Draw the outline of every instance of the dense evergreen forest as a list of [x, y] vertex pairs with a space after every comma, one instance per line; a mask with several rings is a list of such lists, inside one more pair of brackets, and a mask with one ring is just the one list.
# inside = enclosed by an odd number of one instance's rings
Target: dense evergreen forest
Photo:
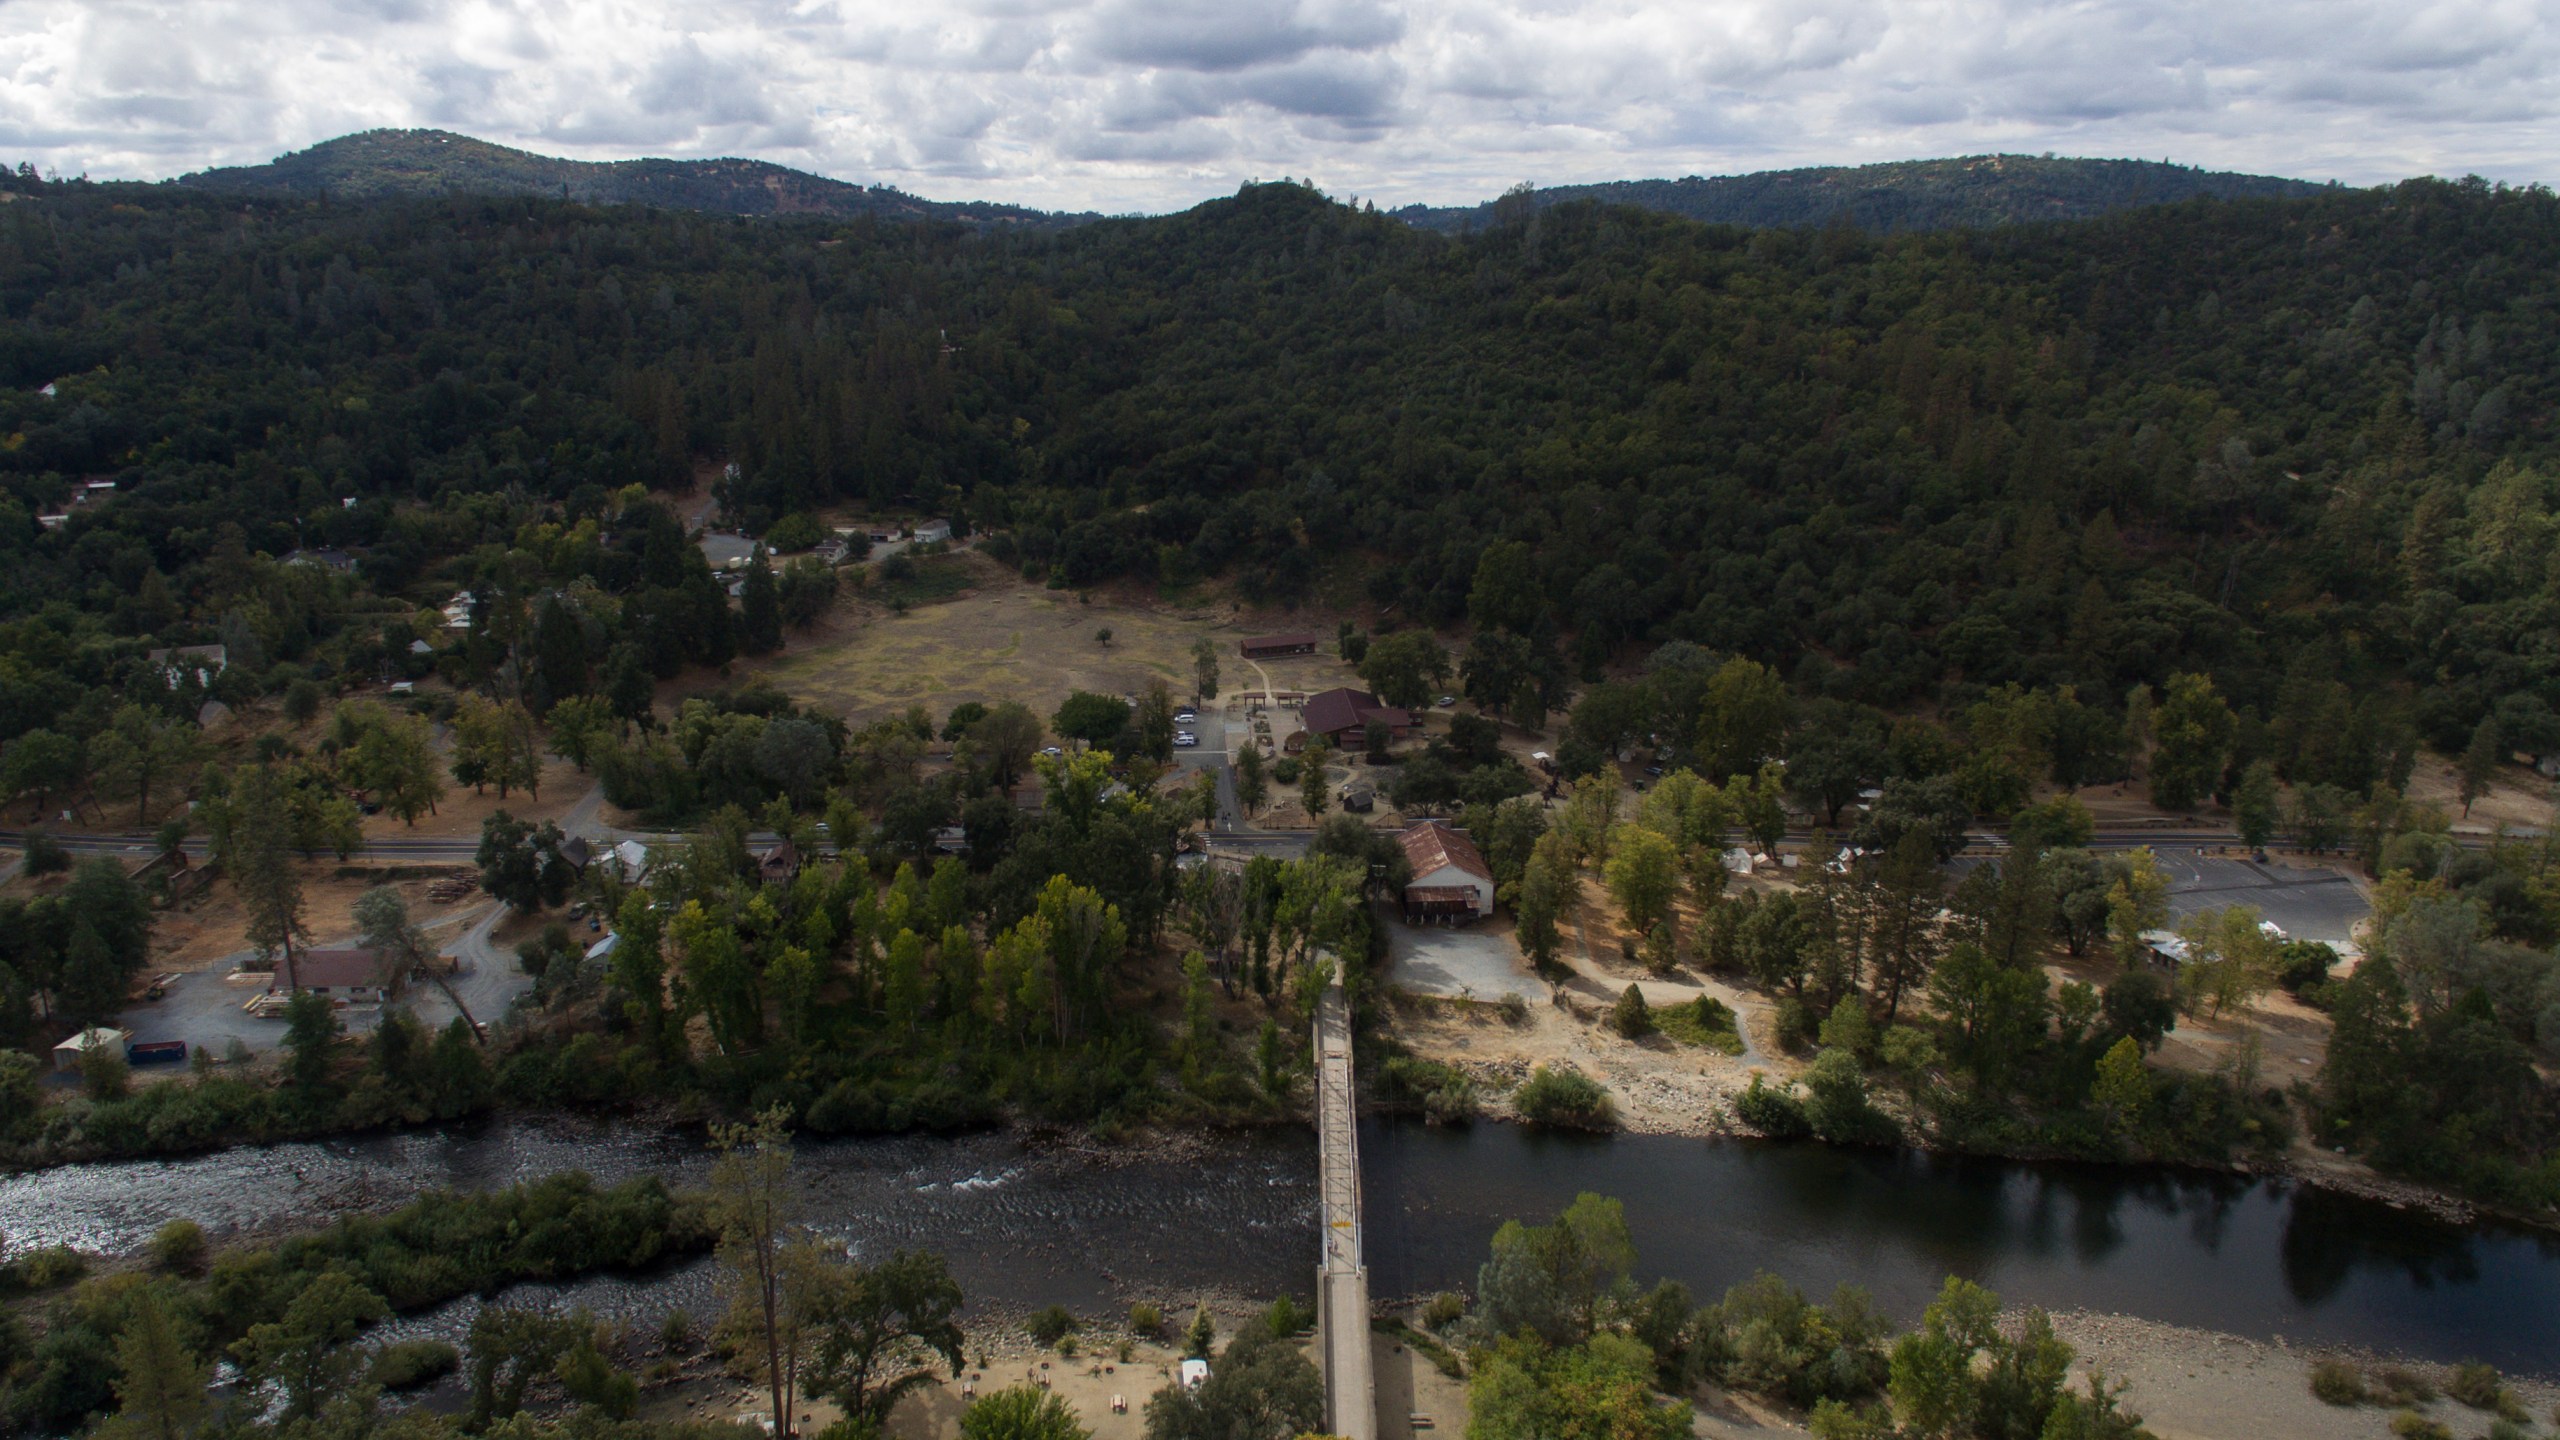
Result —
[[[1582, 679], [1671, 638], [1761, 658], [1809, 692], [1886, 706], [1963, 702], [1981, 686], [2078, 684], [2099, 697], [2194, 670], [2243, 710], [2400, 705], [2432, 744], [2457, 751], [2496, 706], [2511, 744], [2549, 746], [2560, 673], [2550, 521], [2555, 205], [2549, 193], [2429, 182], [2282, 202], [2189, 203], [2067, 225], [1898, 237], [1709, 228], [1630, 210], [1561, 206], [1453, 240], [1274, 184], [1176, 216], [1032, 235], [861, 221], [739, 220], [509, 198], [333, 204], [19, 179], [0, 213], [0, 610], [8, 614], [0, 741], [53, 722], [143, 643], [217, 639], [224, 525], [253, 552], [356, 546], [364, 589], [416, 603], [462, 572], [436, 568], [513, 533], [526, 498], [594, 518], [619, 486], [686, 484], [705, 456], [736, 464], [731, 497], [753, 527], [844, 497], [909, 504], [1003, 533], [999, 554], [1066, 583], [1230, 573], [1254, 599], [1309, 596], [1330, 556], [1362, 555], [1369, 601], [1408, 624], [1459, 621], [1487, 546], [1524, 542], [1533, 594], [1519, 625], [1568, 648]], [[291, 659], [350, 612], [312, 586], [263, 598], [270, 650]], [[639, 585], [641, 535], [621, 535], [598, 573], [609, 590]], [[36, 522], [96, 478], [116, 488], [51, 531]]]
[[[546, 744], [646, 822], [695, 830], [635, 884], [600, 865], [573, 881], [560, 827], [489, 816], [477, 858], [484, 891], [532, 914], [582, 892], [616, 932], [601, 955], [559, 924], [518, 952], [537, 988], [491, 1041], [397, 1017], [359, 1038], [308, 992], [289, 1008], [277, 1074], [215, 1070], [135, 1088], [113, 1057], [48, 1106], [26, 1054], [0, 1055], [0, 1159], [146, 1154], [531, 1106], [655, 1103], [843, 1134], [959, 1128], [1015, 1116], [1094, 1130], [1287, 1114], [1311, 995], [1381, 947], [1366, 892], [1399, 885], [1400, 847], [1335, 814], [1299, 860], [1184, 873], [1174, 851], [1215, 800], [1168, 780], [1176, 698], [1075, 694], [1049, 718], [1007, 700], [865, 726], [754, 682], [661, 704], [654, 680], [775, 647], [833, 597], [834, 570], [755, 557], [732, 600], [662, 495], [708, 482], [748, 530], [798, 550], [831, 505], [946, 515], [990, 557], [1062, 587], [1223, 579], [1255, 602], [1350, 609], [1343, 652], [1390, 702], [1425, 703], [1449, 678], [1433, 629], [1469, 631], [1460, 685], [1479, 706], [1403, 761], [1396, 799], [1455, 813], [1480, 840], [1533, 961], [1593, 870], [1659, 970], [1681, 958], [1674, 894], [1698, 899], [1693, 955], [1773, 995], [1783, 1045], [1820, 1051], [1796, 1085], [1750, 1086], [1735, 1111], [1762, 1133], [2109, 1159], [2281, 1154], [2293, 1108], [2255, 1067], [2153, 1076], [2144, 1062], [2177, 1018], [2282, 983], [2337, 1017], [2327, 1064], [2294, 1090], [2321, 1142], [2539, 1216], [2560, 1205], [2560, 1109], [2535, 1060], [2560, 1050], [2553, 846], [2464, 851], [2399, 797], [2420, 741], [2496, 769], [2505, 749], [2560, 749], [2560, 550], [2553, 529], [2554, 197], [2469, 183], [2172, 205], [2066, 224], [1906, 234], [1710, 227], [1637, 209], [1513, 202], [1472, 234], [1437, 235], [1283, 182], [1170, 217], [1039, 231], [864, 217], [731, 217], [520, 196], [351, 200], [41, 180], [21, 169], [0, 200], [0, 801], [96, 793], [173, 845], [200, 824], [262, 954], [307, 945], [292, 857], [362, 846], [355, 793], [410, 821], [454, 784], [532, 787]], [[558, 1181], [212, 1258], [174, 1226], [141, 1269], [80, 1285], [77, 1257], [37, 1251], [0, 1270], [26, 1324], [0, 1316], [0, 1427], [64, 1433], [116, 1403], [119, 1433], [188, 1433], [213, 1343], [280, 1399], [278, 1434], [371, 1434], [373, 1392], [461, 1357], [348, 1344], [393, 1307], [740, 1241], [742, 1221], [655, 1188]], [[1895, 1345], [1853, 1295], [1823, 1311], [1758, 1280], [1704, 1311], [1661, 1289], [1636, 1310], [1556, 1309], [1544, 1279], [1614, 1280], [1628, 1240], [1597, 1202], [1494, 1242], [1476, 1409], [1563, 1434], [1547, 1395], [1606, 1393], [1626, 1435], [1677, 1429], [1646, 1388], [1707, 1376], [1822, 1406], [1832, 1434], [1872, 1434], [1940, 1397], [1999, 1433], [2128, 1434], [2110, 1399], [1997, 1378], [2065, 1370], [2048, 1338], [1997, 1339], [1989, 1295], [1956, 1285]], [[2286, 780], [2297, 840], [2361, 851], [2380, 882], [2368, 962], [2334, 984], [2325, 948], [2277, 946], [2239, 909], [2193, 922], [2176, 994], [2136, 963], [2168, 890], [2147, 852], [2092, 854], [2086, 809], [2032, 794], [2111, 778], [2147, 747], [2153, 799], [2177, 811], [2220, 791], [2263, 840]], [[142, 888], [102, 858], [0, 910], [0, 1040], [19, 1047], [119, 1013], [148, 954]], [[575, 1435], [726, 1434], [625, 1421], [637, 1392], [588, 1329], [497, 1309], [472, 1334], [473, 1433], [491, 1433], [548, 1373]], [[1728, 835], [1784, 836], [1782, 792], [1831, 824], [1875, 781], [1852, 863], [1819, 841], [1801, 886], [1723, 897]], [[1551, 811], [1486, 716], [1554, 714], [1571, 792]], [[1378, 1098], [1454, 1119], [1474, 1105], [1459, 1071], [1390, 1053]], [[1532, 1122], [1606, 1125], [1610, 1099], [1588, 1078], [1540, 1070], [1513, 1101]], [[1149, 1410], [1151, 1435], [1242, 1434], [1243, 1379]], [[267, 702], [288, 722], [216, 754], [193, 724], [201, 698]], [[418, 958], [430, 947], [394, 891], [353, 912], [368, 946]], [[1663, 773], [1624, 818], [1608, 755], [1659, 729]], [[1610, 1017], [1623, 1036], [1734, 1020], [1701, 1004], [1655, 1018], [1634, 989]], [[2018, 843], [1950, 888], [1941, 867], [1986, 815]], [[2053, 946], [2126, 958], [2104, 989], [2044, 975]], [[847, 1324], [875, 1297], [850, 1272], [811, 1292]], [[1272, 1325], [1224, 1352], [1221, 1377], [1263, 1376]], [[352, 690], [432, 671], [453, 683], [399, 705]], [[1903, 1090], [1910, 1125], [1870, 1101], [1867, 1070]], [[757, 825], [793, 842], [781, 874], [749, 847]], [[220, 642], [218, 674], [151, 649]]]
[[[1837, 223], [1878, 234], [1957, 227], [1989, 227], [2031, 222], [2090, 218], [2114, 210], [2204, 198], [2298, 198], [2319, 193], [2322, 187], [2300, 180], [2197, 169], [2165, 162], [2115, 159], [2060, 158], [2051, 156], [1995, 155], [1760, 172], [1739, 175], [1620, 181], [1534, 188], [1525, 197], [1539, 207], [1588, 201], [1650, 209], [1708, 223], [1766, 227], [1816, 227]], [[1473, 206], [1401, 206], [1395, 215], [1417, 226], [1456, 233], [1498, 224], [1500, 200]]]

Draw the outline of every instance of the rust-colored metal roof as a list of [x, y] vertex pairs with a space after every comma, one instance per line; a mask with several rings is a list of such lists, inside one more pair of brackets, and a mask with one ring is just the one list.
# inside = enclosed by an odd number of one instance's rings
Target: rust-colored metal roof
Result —
[[1489, 882], [1493, 879], [1488, 865], [1464, 831], [1435, 820], [1422, 822], [1401, 832], [1399, 839], [1415, 878], [1426, 877], [1441, 869], [1453, 867], [1468, 875]]

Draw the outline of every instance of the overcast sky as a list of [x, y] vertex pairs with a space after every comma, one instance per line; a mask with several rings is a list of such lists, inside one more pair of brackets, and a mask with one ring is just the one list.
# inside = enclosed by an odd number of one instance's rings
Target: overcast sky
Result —
[[2560, 52], [2551, 0], [2237, 0], [1437, 0], [549, 0], [0, 0], [0, 157], [97, 177], [160, 178], [215, 164], [249, 163], [367, 127], [435, 127], [577, 158], [746, 155], [943, 199], [984, 198], [1071, 209], [1166, 210], [1284, 173], [1386, 204], [1480, 200], [1521, 179], [1546, 184], [2003, 151], [2124, 156], [2363, 183], [2422, 173], [2559, 179]]

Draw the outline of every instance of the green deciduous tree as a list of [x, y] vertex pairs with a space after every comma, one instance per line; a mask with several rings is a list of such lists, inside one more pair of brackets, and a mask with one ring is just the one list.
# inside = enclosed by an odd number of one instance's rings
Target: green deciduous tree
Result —
[[1718, 668], [1705, 686], [1695, 724], [1699, 754], [1706, 777], [1719, 782], [1738, 774], [1751, 774], [1779, 754], [1788, 719], [1789, 704], [1784, 685], [1773, 671], [1751, 660], [1735, 657]]
[[487, 784], [496, 784], [502, 801], [517, 787], [538, 794], [542, 751], [536, 722], [522, 704], [512, 700], [492, 701], [478, 695], [465, 695], [452, 723], [454, 745], [452, 771], [456, 780], [473, 786], [476, 794]]
[[1491, 1254], [1478, 1273], [1477, 1313], [1490, 1334], [1530, 1333], [1551, 1345], [1573, 1345], [1592, 1335], [1604, 1296], [1633, 1269], [1635, 1250], [1619, 1201], [1585, 1192], [1549, 1224], [1536, 1227], [1508, 1221], [1493, 1237]]
[[1174, 1384], [1158, 1391], [1145, 1406], [1145, 1440], [1284, 1440], [1321, 1431], [1324, 1417], [1323, 1381], [1315, 1367], [1295, 1344], [1272, 1336], [1265, 1325], [1257, 1321], [1242, 1329], [1217, 1359], [1209, 1378], [1195, 1389]]
[[2147, 1120], [2153, 1092], [2151, 1079], [2142, 1059], [2142, 1048], [2135, 1038], [2127, 1036], [2116, 1041], [2099, 1060], [2090, 1096], [2092, 1106], [2108, 1118], [2110, 1126], [2120, 1134], [2137, 1132]]
[[331, 1269], [310, 1280], [286, 1306], [279, 1320], [252, 1325], [231, 1352], [249, 1375], [278, 1387], [285, 1420], [307, 1420], [317, 1415], [324, 1403], [344, 1397], [362, 1397], [370, 1388], [355, 1381], [369, 1358], [351, 1344], [366, 1328], [387, 1318], [390, 1312], [383, 1299], [344, 1270]]
[[1192, 650], [1196, 694], [1204, 702], [1217, 699], [1220, 687], [1220, 647], [1206, 636], [1195, 641]]
[[956, 1319], [964, 1298], [939, 1254], [900, 1250], [873, 1265], [802, 1255], [793, 1301], [809, 1339], [808, 1395], [837, 1400], [846, 1414], [885, 1428], [890, 1412], [902, 1397], [935, 1381], [935, 1361], [956, 1377], [961, 1368], [964, 1337]]
[[135, 825], [148, 825], [152, 791], [186, 775], [201, 763], [204, 753], [202, 737], [195, 727], [132, 703], [119, 707], [106, 729], [90, 739], [88, 755], [91, 771], [102, 790], [135, 798]]
[[2150, 786], [2154, 803], [2167, 810], [2187, 810], [2206, 798], [2220, 773], [2235, 725], [2232, 714], [2206, 675], [2180, 674], [2171, 676], [2164, 696], [2151, 721], [2157, 739], [2151, 757]]
[[1382, 702], [1411, 709], [1429, 706], [1439, 685], [1450, 675], [1450, 658], [1430, 633], [1412, 629], [1373, 639], [1358, 667], [1359, 672]]
[[1641, 936], [1670, 921], [1681, 878], [1678, 849], [1669, 838], [1643, 825], [1620, 825], [1612, 832], [1604, 875], [1611, 894], [1618, 903], [1629, 929]]
[[1109, 743], [1130, 725], [1132, 711], [1129, 703], [1114, 696], [1076, 690], [1062, 704], [1052, 718], [1052, 727], [1059, 736], [1094, 746]]
[[793, 1157], [786, 1112], [775, 1106], [752, 1123], [715, 1127], [712, 1138], [720, 1157], [713, 1167], [709, 1186], [714, 1216], [720, 1230], [720, 1257], [732, 1331], [740, 1338], [745, 1356], [764, 1374], [777, 1440], [794, 1436], [801, 1337], [790, 1296], [792, 1253], [799, 1231], [799, 1203], [791, 1173]]
[[475, 858], [483, 891], [519, 910], [530, 911], [562, 903], [575, 879], [575, 870], [561, 853], [567, 839], [552, 821], [536, 823], [514, 819], [506, 810], [498, 810], [486, 819]]
[[1677, 1440], [1692, 1433], [1691, 1406], [1685, 1401], [1666, 1402], [1655, 1395], [1656, 1354], [1634, 1337], [1605, 1332], [1579, 1344], [1556, 1349], [1514, 1339], [1491, 1348], [1470, 1380], [1468, 1440]]

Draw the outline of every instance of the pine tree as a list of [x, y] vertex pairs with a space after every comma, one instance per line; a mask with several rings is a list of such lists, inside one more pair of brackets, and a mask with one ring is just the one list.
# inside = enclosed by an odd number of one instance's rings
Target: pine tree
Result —
[[293, 830], [284, 780], [270, 766], [258, 765], [242, 771], [223, 807], [224, 813], [215, 834], [214, 857], [238, 889], [247, 912], [246, 939], [261, 959], [277, 960], [288, 991], [298, 988], [294, 968], [295, 947], [309, 942], [300, 883], [287, 850]]
[[2233, 798], [2234, 820], [2244, 844], [2253, 850], [2263, 848], [2274, 833], [2280, 814], [2278, 788], [2272, 762], [2260, 759], [2248, 767]]
[[749, 654], [768, 654], [782, 646], [782, 625], [777, 584], [765, 548], [759, 544], [754, 550], [745, 576], [741, 599], [740, 639], [742, 648]]
[[1319, 739], [1306, 747], [1301, 757], [1300, 798], [1308, 820], [1312, 823], [1325, 811], [1329, 798], [1329, 780], [1326, 766], [1331, 749]]
[[2479, 723], [2459, 761], [2460, 799], [2466, 819], [2476, 800], [2489, 793], [2504, 752], [2503, 738], [2496, 716], [2487, 716]]
[[207, 1411], [209, 1372], [186, 1343], [165, 1308], [157, 1285], [135, 1291], [116, 1349], [118, 1414], [100, 1432], [121, 1440], [180, 1440], [195, 1430]]
[[537, 615], [534, 636], [536, 683], [531, 689], [536, 713], [547, 713], [556, 703], [586, 691], [588, 672], [585, 635], [576, 615], [556, 594], [544, 600]]

